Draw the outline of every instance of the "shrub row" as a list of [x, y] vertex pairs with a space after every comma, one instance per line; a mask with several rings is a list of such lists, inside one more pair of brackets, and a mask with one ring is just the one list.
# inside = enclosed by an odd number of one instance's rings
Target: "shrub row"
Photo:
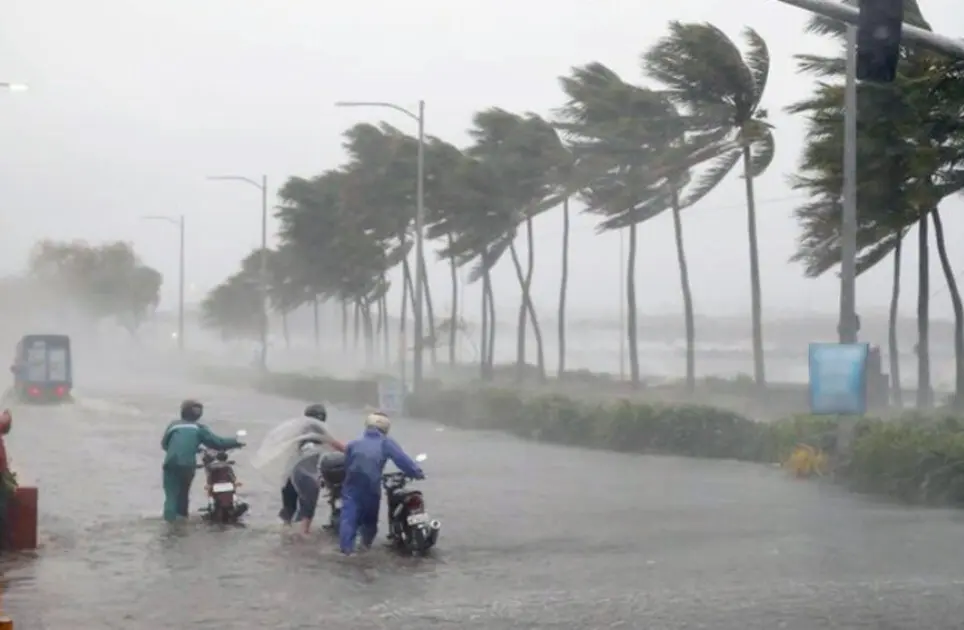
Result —
[[[911, 415], [889, 420], [866, 418], [856, 424], [852, 448], [845, 454], [836, 454], [838, 417], [800, 415], [769, 423], [757, 422], [731, 411], [703, 405], [652, 405], [620, 400], [609, 402], [582, 402], [560, 395], [527, 395], [514, 390], [485, 388], [468, 390], [435, 389], [407, 398], [407, 414], [458, 427], [509, 432], [522, 438], [615, 451], [775, 463], [784, 461], [798, 444], [807, 444], [827, 452], [836, 462], [833, 478], [857, 491], [885, 495], [912, 503], [964, 505], [964, 421], [958, 418]], [[377, 383], [373, 381], [345, 381], [292, 374], [253, 375], [249, 372], [205, 371], [206, 380], [232, 385], [251, 386], [263, 392], [307, 400], [323, 400], [338, 405], [365, 407], [377, 403]]]

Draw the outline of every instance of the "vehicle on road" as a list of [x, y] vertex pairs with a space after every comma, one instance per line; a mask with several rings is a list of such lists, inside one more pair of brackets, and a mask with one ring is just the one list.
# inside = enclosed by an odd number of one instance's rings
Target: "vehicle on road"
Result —
[[342, 486], [344, 482], [346, 473], [345, 462], [345, 454], [338, 452], [334, 452], [323, 455], [319, 463], [322, 488], [326, 490], [326, 498], [330, 511], [329, 516], [328, 529], [336, 534], [338, 533], [343, 504], [342, 493]]
[[[409, 479], [403, 472], [389, 472], [382, 475], [382, 484], [386, 492], [387, 503], [390, 516], [389, 535], [394, 547], [413, 555], [425, 555], [437, 542], [441, 527], [440, 521], [431, 518], [426, 509], [423, 493], [419, 489], [408, 487]], [[421, 463], [428, 457], [423, 453], [416, 456], [414, 461]]]
[[70, 338], [66, 335], [54, 334], [33, 334], [22, 337], [16, 346], [14, 360], [10, 369], [14, 377], [13, 394], [22, 402], [35, 404], [72, 402], [72, 367]]
[[[201, 450], [202, 461], [197, 467], [205, 470], [205, 491], [208, 498], [208, 504], [201, 509], [202, 518], [206, 521], [218, 524], [238, 524], [241, 518], [247, 511], [249, 507], [248, 503], [241, 500], [237, 493], [237, 489], [241, 485], [237, 480], [234, 470], [236, 462], [229, 459], [227, 450], [217, 450], [205, 448]], [[246, 435], [246, 431], [241, 430], [236, 433], [239, 439]]]

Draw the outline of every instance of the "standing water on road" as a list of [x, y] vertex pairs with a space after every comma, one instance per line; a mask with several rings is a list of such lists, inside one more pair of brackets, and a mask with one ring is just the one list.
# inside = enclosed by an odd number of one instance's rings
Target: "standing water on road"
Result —
[[[23, 629], [294, 628], [607, 628], [612, 627], [746, 629], [879, 628], [959, 628], [964, 610], [964, 520], [956, 512], [876, 504], [817, 485], [790, 482], [777, 470], [750, 464], [622, 455], [541, 445], [496, 434], [457, 431], [414, 420], [396, 420], [392, 433], [409, 452], [429, 452], [424, 489], [430, 512], [444, 522], [439, 548], [426, 559], [402, 558], [380, 548], [354, 558], [341, 558], [334, 540], [321, 532], [306, 541], [278, 524], [279, 490], [249, 466], [250, 451], [237, 453], [237, 471], [251, 509], [244, 528], [207, 527], [196, 520], [170, 528], [161, 519], [160, 435], [180, 401], [175, 395], [115, 396], [107, 389], [63, 408], [19, 408], [9, 450], [24, 481], [40, 485], [42, 546], [35, 559], [19, 558], [6, 566], [5, 610]], [[299, 402], [214, 388], [191, 391], [206, 403], [206, 422], [222, 435], [246, 428], [252, 446], [277, 422], [300, 412]], [[335, 411], [329, 421], [334, 435], [347, 440], [361, 433], [361, 414]], [[202, 482], [195, 481], [192, 512], [201, 507]]]

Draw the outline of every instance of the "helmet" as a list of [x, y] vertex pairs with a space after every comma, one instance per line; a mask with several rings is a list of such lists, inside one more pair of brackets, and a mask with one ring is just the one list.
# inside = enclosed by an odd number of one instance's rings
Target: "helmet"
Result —
[[180, 412], [181, 418], [186, 421], [195, 422], [201, 418], [203, 414], [203, 404], [195, 400], [189, 399], [181, 402]]
[[384, 412], [376, 411], [371, 413], [367, 416], [365, 424], [366, 428], [376, 428], [382, 433], [387, 435], [390, 432], [391, 422], [388, 416]]
[[327, 411], [325, 406], [321, 403], [314, 403], [306, 407], [304, 411], [304, 417], [313, 418], [325, 423], [327, 417]]

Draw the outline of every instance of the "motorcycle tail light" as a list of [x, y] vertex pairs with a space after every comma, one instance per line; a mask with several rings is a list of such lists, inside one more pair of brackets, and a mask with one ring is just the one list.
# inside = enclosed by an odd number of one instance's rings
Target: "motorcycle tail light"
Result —
[[405, 502], [407, 508], [411, 511], [415, 511], [423, 509], [424, 505], [422, 498], [418, 495], [410, 495]]

